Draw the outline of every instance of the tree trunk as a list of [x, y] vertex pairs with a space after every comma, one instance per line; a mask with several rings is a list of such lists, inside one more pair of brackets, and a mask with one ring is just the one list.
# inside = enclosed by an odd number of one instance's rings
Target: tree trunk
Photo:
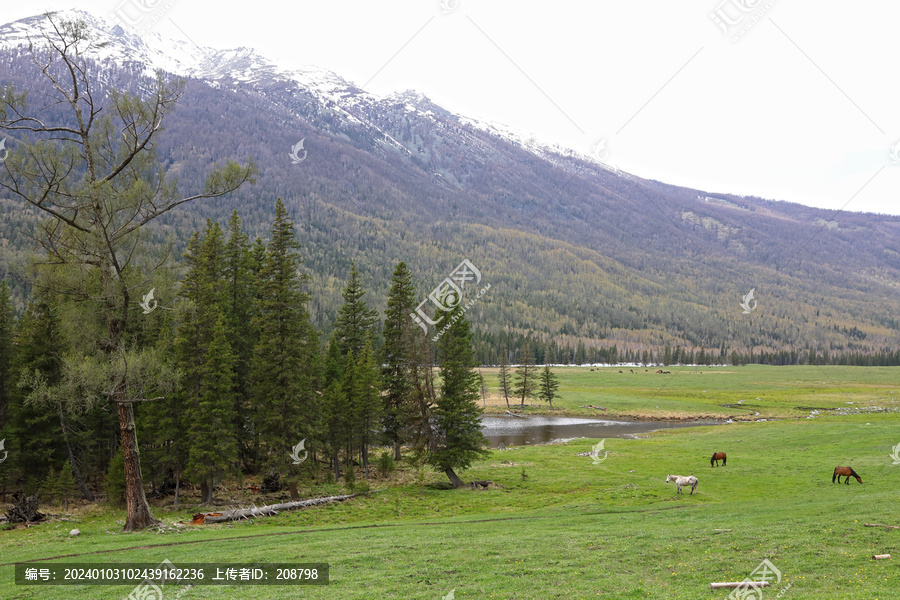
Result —
[[94, 497], [92, 493], [86, 485], [82, 475], [76, 463], [74, 455], [69, 440], [62, 405], [59, 405], [60, 424], [67, 451], [68, 459], [72, 469], [73, 474], [76, 480], [82, 495], [88, 502], [94, 502]]
[[175, 477], [176, 477], [175, 487], [174, 504], [175, 507], [178, 507], [179, 500], [180, 478], [180, 474], [176, 473]]
[[444, 471], [447, 475], [451, 483], [455, 488], [459, 488], [464, 486], [465, 484], [458, 476], [455, 472], [452, 467], [448, 467]]
[[332, 450], [332, 466], [334, 475], [335, 483], [337, 483], [340, 479], [340, 468], [337, 449], [336, 448]]
[[394, 459], [398, 461], [401, 460], [401, 444], [399, 440], [394, 441]]
[[[158, 523], [152, 514], [146, 499], [140, 466], [140, 460], [135, 428], [133, 408], [132, 403], [117, 402], [117, 409], [124, 460], [126, 515], [124, 531], [142, 530]], [[115, 394], [120, 397], [125, 394], [121, 387]]]
[[295, 501], [299, 500], [299, 496], [297, 488], [297, 484], [294, 480], [290, 484], [290, 491], [291, 501]]
[[205, 479], [201, 483], [201, 504], [211, 504], [211, 488], [209, 484]]
[[368, 480], [370, 475], [369, 470], [368, 452], [368, 448], [367, 444], [363, 444], [361, 448], [361, 452], [365, 475], [365, 479]]

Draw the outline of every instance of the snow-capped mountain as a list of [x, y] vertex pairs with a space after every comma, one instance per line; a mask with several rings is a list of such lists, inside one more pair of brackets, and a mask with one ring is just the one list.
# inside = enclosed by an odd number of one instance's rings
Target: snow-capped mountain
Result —
[[[262, 89], [281, 84], [289, 86], [299, 95], [311, 96], [317, 103], [334, 111], [350, 126], [362, 126], [372, 129], [372, 133], [381, 137], [381, 143], [409, 153], [423, 153], [423, 148], [409, 147], [383, 130], [365, 115], [372, 112], [382, 114], [386, 108], [400, 108], [406, 115], [435, 124], [448, 119], [484, 132], [520, 147], [546, 160], [556, 160], [562, 156], [591, 159], [569, 149], [539, 141], [531, 134], [500, 124], [457, 115], [434, 104], [420, 92], [406, 91], [380, 97], [365, 91], [328, 70], [313, 66], [298, 68], [282, 67], [277, 61], [250, 48], [219, 49], [208, 47], [200, 47], [188, 42], [167, 38], [152, 30], [137, 31], [81, 10], [55, 12], [55, 21], [82, 21], [90, 33], [91, 43], [84, 51], [84, 55], [99, 62], [140, 64], [145, 75], [151, 77], [159, 70], [178, 76], [200, 80], [217, 87], [251, 86]], [[0, 26], [0, 48], [24, 48], [35, 42], [38, 47], [50, 25], [45, 15], [38, 15]]]

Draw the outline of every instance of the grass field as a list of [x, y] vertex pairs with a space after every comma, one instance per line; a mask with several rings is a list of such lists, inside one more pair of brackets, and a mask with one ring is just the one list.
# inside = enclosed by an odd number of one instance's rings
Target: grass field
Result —
[[[176, 511], [162, 505], [153, 510], [167, 525], [161, 532], [121, 533], [122, 511], [90, 506], [34, 527], [0, 532], [0, 599], [125, 599], [135, 586], [14, 586], [12, 562], [50, 559], [69, 563], [134, 562], [329, 562], [331, 583], [327, 587], [229, 586], [166, 587], [163, 599], [434, 599], [727, 598], [731, 590], [708, 590], [710, 581], [741, 581], [766, 558], [780, 570], [783, 579], [761, 597], [891, 599], [900, 597], [900, 529], [866, 528], [865, 523], [899, 524], [900, 465], [893, 466], [892, 447], [900, 442], [900, 415], [896, 410], [900, 370], [828, 367], [749, 367], [656, 375], [653, 371], [560, 369], [563, 396], [560, 412], [578, 413], [580, 404], [602, 405], [619, 414], [746, 416], [746, 412], [717, 406], [752, 400], [760, 416], [782, 420], [669, 430], [632, 439], [607, 439], [608, 458], [599, 464], [576, 454], [589, 450], [596, 440], [496, 451], [463, 475], [465, 479], [490, 479], [497, 484], [486, 490], [432, 490], [425, 483], [445, 480], [445, 476], [404, 465], [389, 479], [370, 482], [379, 492], [342, 503], [236, 524], [174, 527], [175, 521], [188, 521], [195, 504]], [[698, 476], [698, 492], [679, 496], [664, 477], [670, 473]], [[852, 465], [865, 483], [833, 484], [830, 475], [835, 465]], [[728, 467], [710, 468], [708, 457], [715, 451], [728, 451]], [[319, 486], [317, 493], [337, 493], [339, 486]], [[872, 555], [886, 553], [894, 559], [874, 561]], [[67, 535], [74, 526], [83, 532], [75, 539]]]

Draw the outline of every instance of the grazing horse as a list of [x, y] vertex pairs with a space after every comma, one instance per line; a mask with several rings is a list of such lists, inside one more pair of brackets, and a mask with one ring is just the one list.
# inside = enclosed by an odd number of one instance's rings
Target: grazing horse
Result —
[[711, 466], [717, 466], [719, 460], [722, 460], [723, 466], [727, 466], [727, 458], [725, 452], [715, 452], [712, 457], [710, 462]]
[[845, 484], [849, 485], [849, 479], [852, 475], [859, 483], [863, 483], [860, 476], [850, 467], [837, 466], [834, 470], [832, 481], [833, 483], [837, 482], [840, 483], [840, 477], [845, 476], [846, 478]]
[[682, 494], [682, 486], [691, 486], [691, 496], [698, 486], [698, 479], [692, 475], [687, 477], [675, 475], [667, 475], [666, 483], [674, 481], [677, 486], [677, 493]]

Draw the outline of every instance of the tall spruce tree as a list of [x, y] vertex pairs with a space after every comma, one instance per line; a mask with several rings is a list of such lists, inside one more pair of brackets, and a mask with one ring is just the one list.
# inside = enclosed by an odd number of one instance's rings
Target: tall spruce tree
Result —
[[382, 407], [378, 366], [371, 346], [371, 342], [367, 340], [363, 347], [361, 355], [348, 371], [351, 375], [350, 408], [353, 420], [353, 437], [359, 451], [366, 479], [369, 477], [369, 448], [376, 440]]
[[545, 402], [548, 402], [551, 409], [553, 400], [559, 397], [558, 391], [559, 385], [558, 377], [552, 372], [549, 365], [545, 365], [539, 376], [538, 391], [538, 398]]
[[401, 459], [401, 445], [410, 439], [410, 423], [414, 410], [414, 396], [415, 388], [411, 368], [411, 359], [413, 335], [423, 335], [409, 316], [415, 308], [415, 289], [412, 283], [412, 276], [406, 264], [402, 261], [397, 264], [393, 274], [387, 300], [383, 335], [384, 339], [382, 366], [382, 388], [383, 410], [382, 423], [385, 439], [393, 449], [395, 461]]
[[189, 457], [184, 471], [188, 477], [201, 483], [201, 502], [211, 503], [213, 490], [223, 477], [237, 470], [237, 449], [234, 428], [234, 360], [226, 334], [224, 319], [220, 314], [213, 327], [203, 364], [198, 398], [191, 404], [188, 414]]
[[5, 281], [0, 281], [0, 430], [8, 420], [8, 408], [12, 391], [11, 379], [14, 348], [15, 323], [13, 310], [8, 288]]
[[307, 305], [309, 296], [301, 289], [308, 277], [300, 273], [299, 243], [295, 239], [294, 227], [280, 198], [276, 202], [271, 236], [259, 276], [258, 291], [259, 299], [254, 320], [259, 336], [251, 366], [253, 400], [254, 430], [260, 437], [266, 465], [285, 474], [291, 465], [289, 451], [302, 440], [307, 439], [306, 449], [314, 448], [313, 440], [317, 432], [316, 415], [319, 409], [314, 400], [318, 378], [318, 344], [311, 343], [316, 337], [311, 324]]
[[62, 377], [63, 361], [61, 354], [64, 347], [56, 308], [49, 303], [38, 298], [30, 303], [22, 316], [16, 335], [16, 353], [12, 369], [17, 385], [10, 398], [9, 412], [10, 418], [0, 435], [0, 439], [6, 438], [5, 450], [9, 453], [6, 460], [0, 468], [6, 475], [7, 483], [18, 486], [28, 494], [35, 492], [51, 467], [62, 463], [64, 443], [55, 406], [42, 405], [27, 401], [36, 387], [43, 382], [51, 386], [57, 384]]
[[480, 382], [471, 339], [470, 326], [461, 307], [457, 306], [444, 316], [450, 324], [438, 341], [438, 354], [440, 362], [441, 376], [440, 392], [433, 408], [435, 442], [428, 456], [428, 463], [447, 475], [454, 487], [460, 487], [464, 484], [455, 471], [468, 468], [474, 460], [488, 453], [484, 448], [487, 442], [481, 430], [481, 408], [477, 406], [480, 395]]
[[520, 356], [519, 365], [516, 369], [514, 379], [513, 394], [521, 399], [521, 405], [523, 408], [526, 398], [533, 398], [537, 388], [536, 369], [529, 342], [524, 343]]
[[508, 359], [508, 351], [505, 345], [502, 345], [500, 350], [498, 378], [499, 382], [499, 389], [505, 400], [507, 405], [507, 409], [510, 409], [509, 397], [512, 390], [511, 380]]
[[372, 406], [376, 399], [369, 391], [372, 383], [378, 381], [378, 368], [372, 356], [371, 341], [375, 334], [378, 318], [377, 311], [369, 307], [363, 297], [365, 293], [362, 287], [360, 276], [355, 264], [351, 263], [350, 278], [342, 293], [344, 302], [339, 310], [331, 341], [337, 345], [344, 368], [344, 398], [346, 402], [348, 444], [345, 457], [349, 467], [354, 455], [358, 455], [368, 475], [368, 446], [374, 441], [372, 430], [374, 424], [371, 419], [375, 415], [380, 415], [380, 406]]
[[333, 477], [336, 482], [341, 478], [340, 456], [341, 449], [349, 446], [350, 415], [347, 409], [348, 404], [345, 381], [346, 376], [344, 359], [341, 355], [339, 346], [333, 332], [329, 342], [323, 370], [324, 391], [322, 395], [321, 410], [324, 428], [324, 439], [331, 466]]
[[257, 274], [247, 236], [242, 230], [242, 221], [235, 210], [228, 221], [228, 239], [224, 249], [223, 266], [223, 281], [225, 290], [224, 311], [227, 334], [234, 353], [234, 430], [236, 434], [240, 459], [245, 468], [253, 467], [253, 441], [251, 435], [251, 418], [249, 413], [251, 400], [250, 377], [250, 367], [257, 336], [253, 323], [254, 311], [254, 291]]
[[335, 324], [336, 338], [343, 357], [358, 360], [362, 354], [363, 348], [367, 341], [374, 338], [378, 317], [377, 309], [370, 308], [363, 298], [366, 292], [362, 287], [359, 273], [354, 263], [351, 263], [350, 279], [342, 292], [344, 302], [339, 311]]

